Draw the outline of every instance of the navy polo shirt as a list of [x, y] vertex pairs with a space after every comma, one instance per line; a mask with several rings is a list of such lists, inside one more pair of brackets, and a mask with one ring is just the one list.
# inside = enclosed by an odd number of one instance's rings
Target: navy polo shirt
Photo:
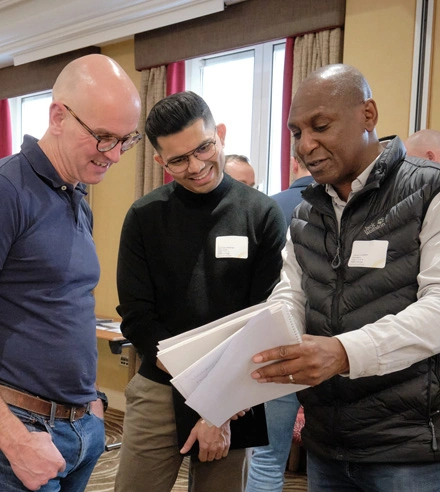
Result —
[[62, 180], [33, 137], [25, 136], [20, 153], [0, 160], [0, 379], [9, 384], [48, 399], [62, 403], [81, 404], [95, 399], [97, 349], [93, 291], [99, 279], [99, 266], [92, 234], [92, 216], [81, 185], [75, 188]]

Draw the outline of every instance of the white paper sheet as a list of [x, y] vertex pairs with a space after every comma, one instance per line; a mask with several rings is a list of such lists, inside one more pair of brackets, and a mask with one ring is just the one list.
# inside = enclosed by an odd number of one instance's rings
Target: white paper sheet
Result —
[[280, 309], [282, 303], [278, 301], [259, 304], [230, 315], [182, 334], [159, 342], [159, 350], [157, 357], [167, 369], [172, 376], [176, 376], [217, 346], [223, 341], [243, 327], [252, 317], [268, 308], [272, 310]]
[[275, 311], [267, 309], [251, 318], [244, 326], [225, 342], [216, 347], [201, 359], [174, 378], [170, 381], [186, 397], [186, 403], [204, 418], [215, 425], [220, 426], [229, 418], [239, 411], [257, 404], [298, 391], [307, 387], [303, 385], [266, 383], [261, 384], [251, 378], [250, 373], [262, 365], [252, 363], [252, 356], [261, 351], [277, 346], [302, 342], [300, 334], [285, 306], [280, 303]]

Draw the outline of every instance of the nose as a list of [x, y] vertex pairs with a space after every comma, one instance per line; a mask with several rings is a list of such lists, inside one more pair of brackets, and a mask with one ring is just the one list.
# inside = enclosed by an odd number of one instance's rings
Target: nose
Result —
[[200, 172], [205, 166], [205, 163], [196, 158], [192, 153], [188, 158], [188, 171], [195, 174]]
[[119, 162], [120, 158], [120, 156], [124, 153], [122, 150], [122, 142], [118, 142], [118, 144], [112, 149], [102, 153], [110, 160], [112, 164], [115, 163]]
[[317, 148], [318, 144], [317, 142], [311, 133], [305, 130], [304, 129], [301, 133], [299, 140], [296, 141], [295, 146], [298, 155], [307, 155], [311, 154], [313, 150]]

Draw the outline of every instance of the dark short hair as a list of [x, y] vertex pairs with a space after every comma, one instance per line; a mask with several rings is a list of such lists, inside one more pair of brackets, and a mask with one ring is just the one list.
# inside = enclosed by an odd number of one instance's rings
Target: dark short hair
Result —
[[162, 137], [178, 133], [199, 119], [203, 119], [206, 125], [215, 128], [215, 122], [211, 112], [205, 101], [198, 95], [191, 91], [186, 91], [171, 95], [157, 102], [153, 107], [147, 117], [145, 125], [145, 131], [148, 138], [153, 147], [158, 150], [159, 146], [157, 141], [158, 137]]

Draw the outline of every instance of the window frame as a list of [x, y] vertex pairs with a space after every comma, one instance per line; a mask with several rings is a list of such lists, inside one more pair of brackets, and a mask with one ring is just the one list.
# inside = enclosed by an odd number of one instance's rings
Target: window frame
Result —
[[[220, 57], [240, 54], [245, 52], [254, 51], [254, 73], [251, 134], [250, 153], [249, 157], [255, 172], [257, 186], [260, 191], [268, 193], [270, 184], [270, 195], [281, 190], [281, 144], [282, 122], [280, 117], [279, 124], [279, 149], [276, 153], [278, 156], [277, 169], [273, 169], [275, 162], [271, 165], [271, 142], [273, 130], [271, 126], [272, 110], [273, 65], [274, 51], [277, 46], [283, 46], [283, 54], [287, 39], [279, 39], [263, 43], [186, 60], [186, 88], [199, 94], [203, 95], [200, 72], [205, 60], [210, 60]], [[279, 104], [282, 109], [282, 89]], [[272, 176], [278, 184], [271, 184]]]
[[[46, 96], [50, 96], [52, 99], [52, 90], [45, 90], [8, 99], [9, 103], [11, 120], [12, 134], [12, 152], [15, 153], [19, 152], [25, 132], [23, 130], [23, 104], [29, 99], [37, 99]], [[48, 118], [48, 112], [43, 116]], [[47, 127], [47, 124], [44, 125], [44, 131]], [[36, 137], [38, 135], [31, 135]]]

